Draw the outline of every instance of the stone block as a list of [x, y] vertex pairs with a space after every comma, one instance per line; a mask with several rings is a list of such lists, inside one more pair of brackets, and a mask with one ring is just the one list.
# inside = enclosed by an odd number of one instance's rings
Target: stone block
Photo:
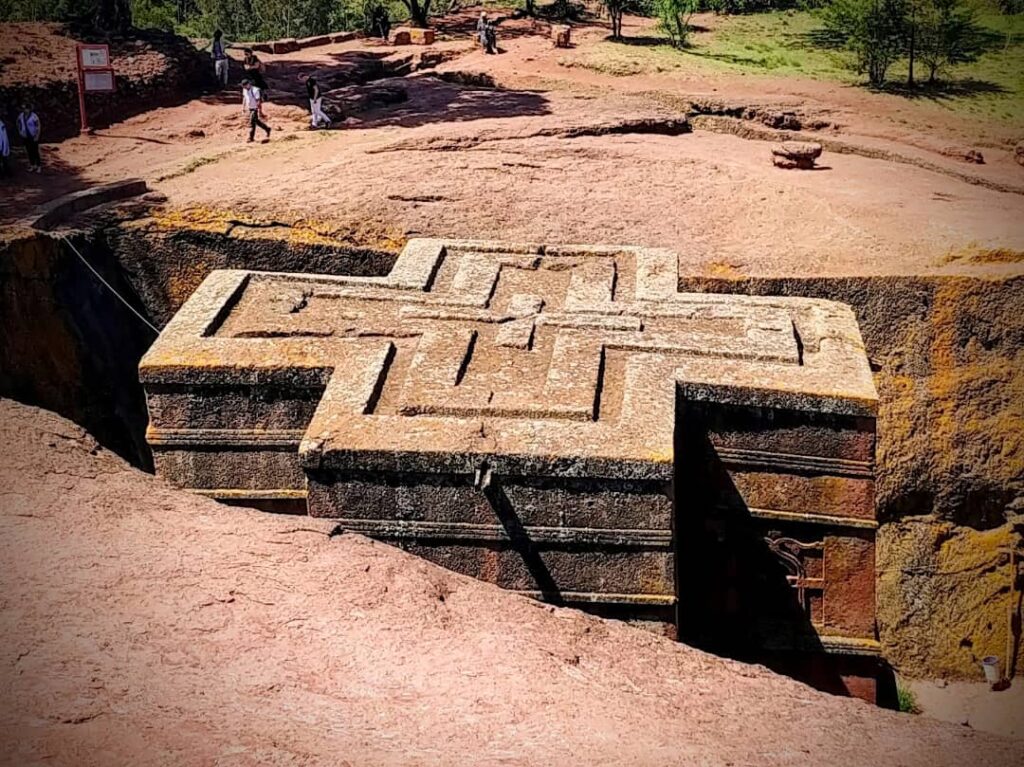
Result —
[[432, 45], [435, 41], [435, 30], [431, 28], [405, 27], [400, 27], [392, 31], [391, 38], [392, 45]]
[[812, 169], [822, 152], [822, 145], [811, 142], [794, 142], [790, 141], [775, 145], [771, 148], [773, 164], [780, 168]]
[[163, 332], [140, 366], [152, 417], [149, 435], [159, 472], [178, 484], [233, 502], [304, 498], [309, 515], [336, 519], [342, 528], [390, 541], [451, 568], [535, 596], [615, 615], [677, 621], [681, 632], [711, 646], [724, 639], [775, 652], [877, 653], [874, 637], [874, 383], [850, 307], [821, 300], [678, 293], [677, 256], [667, 251], [622, 247], [569, 247], [465, 241], [412, 240], [386, 277], [341, 277], [230, 271], [212, 272]]
[[551, 29], [551, 36], [555, 46], [559, 48], [569, 48], [571, 44], [571, 27], [568, 25], [553, 25]]
[[284, 54], [298, 51], [300, 48], [299, 42], [294, 38], [284, 38], [286, 39], [275, 40], [270, 43], [271, 53], [276, 54]]
[[318, 36], [308, 37], [297, 40], [298, 49], [304, 49], [323, 46], [330, 44], [332, 41], [331, 35], [320, 35]]

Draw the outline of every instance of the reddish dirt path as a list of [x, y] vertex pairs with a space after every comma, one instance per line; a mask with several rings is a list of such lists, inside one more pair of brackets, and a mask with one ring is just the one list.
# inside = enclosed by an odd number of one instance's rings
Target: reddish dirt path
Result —
[[726, 661], [617, 623], [540, 605], [356, 536], [330, 537], [328, 521], [274, 516], [225, 506], [178, 491], [100, 449], [80, 428], [50, 413], [0, 400], [0, 499], [3, 612], [0, 635], [5, 658], [0, 675], [0, 761], [7, 764], [112, 765], [174, 764], [689, 765], [982, 765], [1008, 767], [1024, 761], [1024, 743], [830, 697], [758, 667]]
[[[928, 105], [829, 83], [693, 71], [617, 78], [559, 64], [559, 59], [584, 54], [607, 34], [600, 25], [577, 29], [575, 50], [559, 52], [524, 20], [502, 25], [502, 56], [485, 56], [463, 36], [439, 43], [437, 49], [461, 54], [437, 68], [440, 73], [484, 74], [502, 89], [459, 87], [422, 74], [401, 80], [410, 94], [406, 104], [352, 117], [340, 131], [309, 133], [298, 92], [304, 75], [330, 76], [360, 53], [396, 55], [396, 49], [365, 41], [311, 49], [282, 56], [265, 56], [275, 100], [267, 109], [276, 133], [270, 145], [245, 146], [242, 114], [233, 91], [176, 108], [155, 110], [117, 125], [97, 137], [76, 139], [49, 149], [48, 158], [58, 170], [25, 180], [0, 205], [0, 220], [17, 216], [32, 204], [80, 186], [141, 175], [169, 197], [168, 207], [226, 211], [231, 216], [312, 221], [321, 230], [374, 244], [420, 235], [637, 244], [672, 247], [691, 269], [722, 275], [842, 275], [985, 271], [1003, 274], [1020, 270], [1024, 255], [1024, 195], [992, 190], [956, 176], [1024, 190], [1024, 169], [1009, 160], [1007, 128], [973, 122]], [[848, 143], [864, 153], [896, 152], [906, 163], [826, 151], [820, 172], [779, 171], [769, 163], [769, 143], [699, 130], [684, 136], [615, 134], [616, 127], [635, 119], [672, 120], [693, 95], [710, 96], [727, 104], [790, 108], [841, 126], [820, 135]], [[936, 151], [947, 146], [985, 146], [986, 166], [968, 165]], [[998, 251], [1000, 266], [979, 266], [958, 254]], [[629, 20], [626, 34], [642, 34], [648, 21]]]

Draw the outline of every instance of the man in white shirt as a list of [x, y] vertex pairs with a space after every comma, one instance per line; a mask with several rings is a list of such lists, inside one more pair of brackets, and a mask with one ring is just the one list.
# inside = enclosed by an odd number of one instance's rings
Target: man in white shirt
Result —
[[262, 95], [260, 89], [247, 79], [242, 81], [243, 112], [248, 112], [250, 128], [248, 142], [253, 143], [257, 126], [266, 132], [266, 141], [270, 139], [271, 128], [262, 122]]
[[41, 173], [41, 160], [39, 148], [39, 143], [41, 132], [41, 122], [29, 104], [25, 104], [18, 116], [17, 122], [18, 132], [24, 143], [29, 164], [29, 172]]

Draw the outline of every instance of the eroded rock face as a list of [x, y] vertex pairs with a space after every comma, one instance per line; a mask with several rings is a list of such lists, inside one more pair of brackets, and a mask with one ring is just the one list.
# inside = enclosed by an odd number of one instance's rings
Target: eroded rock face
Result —
[[[896, 661], [899, 672], [911, 677], [972, 678], [982, 680], [980, 659], [989, 655], [999, 656], [1005, 669], [1012, 654], [1011, 616], [1020, 612], [1016, 597], [1011, 604], [1010, 586], [1012, 577], [1020, 580], [1022, 567], [1019, 554], [1015, 574], [1011, 568], [1009, 550], [1022, 546], [1022, 536], [1009, 524], [990, 530], [977, 531], [921, 516], [882, 526], [878, 540], [879, 634], [887, 655]], [[1020, 582], [1014, 589], [1019, 596]]]
[[[987, 531], [1009, 530], [1008, 525], [1019, 524], [1024, 501], [1024, 355], [1023, 278], [983, 279], [965, 277], [816, 279], [684, 280], [685, 288], [790, 295], [826, 296], [854, 306], [873, 366], [879, 392], [877, 500], [881, 539], [892, 524], [901, 538], [902, 519], [919, 518], [969, 542], [986, 540]], [[967, 578], [954, 582], [947, 579], [948, 588], [918, 589], [912, 599], [898, 589], [898, 569], [931, 549], [929, 536], [922, 534], [878, 556], [886, 575], [878, 582], [879, 617], [887, 626], [882, 635], [884, 656], [899, 670], [912, 669], [906, 673], [976, 680], [980, 671], [968, 653], [959, 649], [960, 640], [978, 641], [955, 620], [949, 628], [941, 620], [922, 625], [898, 620], [908, 603], [913, 605], [917, 616], [956, 614], [976, 616], [979, 624], [996, 626], [1007, 618], [1005, 598], [977, 599]], [[973, 570], [978, 562], [969, 545], [943, 548], [943, 571]], [[929, 651], [921, 650], [928, 631], [935, 631]], [[915, 638], [906, 644], [895, 640], [904, 630]], [[1018, 659], [1018, 669], [1024, 672], [1024, 660]]]

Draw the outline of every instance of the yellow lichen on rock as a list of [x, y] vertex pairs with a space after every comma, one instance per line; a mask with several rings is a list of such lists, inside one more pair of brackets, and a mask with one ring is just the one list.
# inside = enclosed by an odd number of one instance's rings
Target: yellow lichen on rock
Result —
[[[981, 679], [980, 659], [988, 655], [999, 656], [1005, 666], [1011, 609], [1010, 590], [1010, 547], [1022, 547], [1021, 537], [1008, 525], [980, 532], [922, 516], [886, 525], [879, 531], [877, 555], [878, 584], [877, 617], [884, 656], [905, 676]], [[1024, 659], [1018, 658], [1017, 673], [1024, 673]]]

